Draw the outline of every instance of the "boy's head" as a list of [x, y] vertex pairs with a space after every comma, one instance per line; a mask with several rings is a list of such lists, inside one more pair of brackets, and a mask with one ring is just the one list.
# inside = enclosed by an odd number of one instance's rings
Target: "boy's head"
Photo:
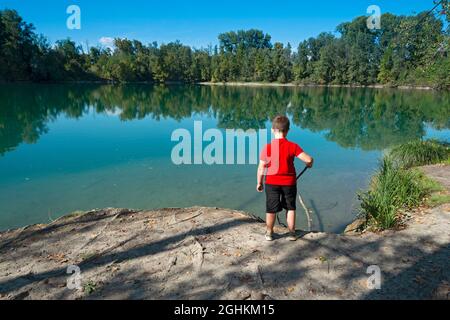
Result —
[[290, 123], [289, 119], [285, 116], [281, 115], [279, 115], [275, 117], [272, 122], [272, 129], [274, 132], [274, 133], [278, 132], [282, 133], [284, 137], [286, 137], [290, 128]]

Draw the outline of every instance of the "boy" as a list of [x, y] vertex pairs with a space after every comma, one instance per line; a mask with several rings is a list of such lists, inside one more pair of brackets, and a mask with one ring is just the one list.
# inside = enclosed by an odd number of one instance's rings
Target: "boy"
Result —
[[297, 196], [296, 173], [294, 163], [295, 158], [302, 160], [307, 166], [311, 168], [313, 164], [313, 158], [303, 151], [300, 146], [286, 139], [290, 126], [289, 119], [285, 116], [276, 116], [272, 122], [272, 132], [274, 136], [274, 140], [263, 149], [261, 155], [257, 173], [257, 192], [264, 192], [263, 179], [266, 175], [265, 187], [266, 193], [266, 223], [267, 229], [265, 237], [267, 241], [273, 241], [273, 229], [275, 222], [276, 214], [284, 209], [287, 209], [287, 220], [289, 231], [288, 241], [296, 241], [295, 224], [296, 196]]

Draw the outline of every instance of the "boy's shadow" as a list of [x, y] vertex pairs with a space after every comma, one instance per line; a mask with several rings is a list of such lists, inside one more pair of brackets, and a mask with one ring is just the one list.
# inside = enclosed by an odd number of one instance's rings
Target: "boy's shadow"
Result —
[[[277, 216], [277, 220], [278, 224], [276, 227], [276, 231], [273, 235], [274, 240], [283, 238], [287, 238], [289, 235], [289, 231], [285, 230], [280, 230], [281, 228], [286, 229], [288, 228], [287, 225], [281, 222], [278, 215], [284, 213], [285, 216], [287, 216], [287, 211], [281, 211], [276, 214]], [[309, 234], [320, 233], [320, 231], [316, 230], [306, 230], [296, 229], [295, 233], [298, 238], [299, 239], [300, 239]], [[284, 208], [282, 209], [286, 210], [288, 209]]]
[[[312, 230], [313, 231], [298, 230], [297, 228], [296, 233], [296, 235], [298, 239], [302, 239], [304, 237], [309, 234], [320, 233], [320, 231], [316, 231]], [[275, 231], [273, 235], [273, 238], [274, 240], [286, 238], [289, 236], [289, 232], [288, 231], [282, 232], [284, 231], [278, 232], [280, 231]]]

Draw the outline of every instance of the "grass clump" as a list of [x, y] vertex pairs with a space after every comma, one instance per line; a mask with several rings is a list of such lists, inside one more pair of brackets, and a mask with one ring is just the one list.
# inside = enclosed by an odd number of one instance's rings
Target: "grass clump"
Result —
[[96, 289], [96, 285], [93, 281], [89, 281], [83, 285], [83, 290], [86, 295], [89, 295], [93, 293]]
[[419, 206], [424, 198], [431, 193], [430, 182], [419, 170], [407, 169], [397, 166], [393, 160], [387, 155], [382, 161], [379, 170], [372, 179], [369, 190], [359, 195], [361, 203], [361, 214], [365, 217], [367, 224], [375, 229], [380, 230], [392, 228], [398, 225], [400, 210]]
[[446, 143], [435, 140], [415, 140], [393, 148], [390, 153], [390, 157], [400, 166], [407, 168], [424, 165], [446, 162], [450, 161], [450, 146]]
[[450, 194], [434, 194], [430, 196], [430, 197], [427, 201], [427, 205], [432, 206], [430, 207], [435, 207], [446, 203], [450, 203]]
[[441, 193], [445, 191], [439, 183], [429, 178], [421, 171], [412, 167], [423, 165], [439, 163], [450, 164], [450, 148], [448, 143], [431, 140], [423, 141], [417, 140], [393, 148], [382, 160], [378, 171], [372, 179], [369, 190], [358, 195], [361, 202], [361, 215], [366, 221], [366, 225], [376, 230], [394, 228], [400, 223], [401, 211], [417, 207], [424, 203], [431, 206], [436, 206], [450, 201], [449, 195]]

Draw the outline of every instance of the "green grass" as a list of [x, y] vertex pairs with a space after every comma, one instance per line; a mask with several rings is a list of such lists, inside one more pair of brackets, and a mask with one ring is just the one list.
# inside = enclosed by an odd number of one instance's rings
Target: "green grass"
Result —
[[427, 201], [427, 205], [432, 206], [430, 207], [435, 207], [446, 203], [450, 203], [450, 194], [433, 194]]
[[420, 205], [425, 196], [430, 194], [430, 183], [420, 171], [406, 169], [396, 166], [392, 159], [388, 156], [383, 159], [378, 172], [372, 179], [371, 185], [368, 191], [358, 195], [361, 202], [361, 213], [365, 218], [368, 225], [378, 230], [388, 229], [397, 226], [399, 219], [399, 213], [401, 209], [413, 208]]
[[87, 262], [86, 261], [91, 259], [97, 255], [97, 253], [95, 252], [85, 252], [87, 253], [82, 253], [80, 256], [83, 262]]
[[445, 190], [439, 183], [427, 177], [424, 173], [412, 167], [417, 166], [438, 163], [443, 163], [450, 164], [450, 149], [448, 144], [434, 140], [426, 141], [414, 141], [395, 147], [382, 159], [379, 170], [373, 177], [368, 191], [359, 194], [358, 196], [361, 202], [361, 216], [366, 219], [366, 226], [376, 230], [381, 230], [393, 228], [398, 226], [400, 215], [403, 210], [409, 209], [420, 206], [427, 197], [426, 204], [432, 206], [441, 205], [439, 204], [450, 202], [449, 195], [445, 194], [435, 194]]
[[93, 293], [96, 289], [96, 285], [93, 281], [89, 281], [83, 285], [83, 290], [86, 295], [89, 295]]
[[443, 186], [443, 185], [436, 181], [428, 177], [422, 173], [422, 180], [423, 186], [430, 192], [428, 193], [443, 192], [447, 189]]
[[447, 161], [450, 161], [450, 146], [446, 143], [435, 140], [416, 140], [394, 147], [389, 153], [391, 158], [400, 166], [407, 168], [424, 165], [439, 163]]

